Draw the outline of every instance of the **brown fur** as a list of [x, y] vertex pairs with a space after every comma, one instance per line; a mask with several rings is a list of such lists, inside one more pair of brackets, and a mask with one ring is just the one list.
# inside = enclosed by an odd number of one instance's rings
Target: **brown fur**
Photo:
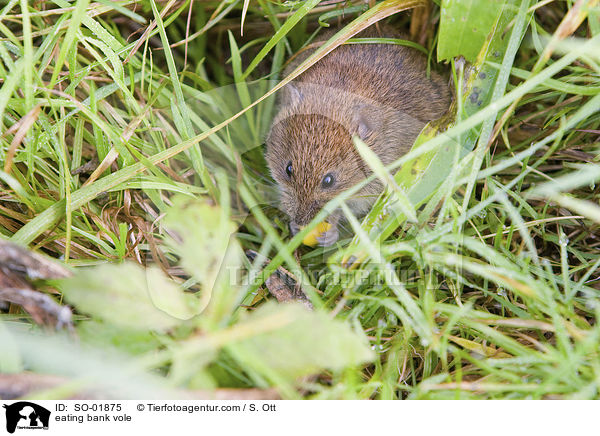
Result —
[[[363, 180], [371, 172], [358, 154], [352, 141], [352, 135], [358, 135], [374, 151], [385, 165], [396, 160], [409, 150], [418, 134], [426, 123], [443, 115], [449, 106], [450, 94], [441, 77], [433, 72], [430, 80], [426, 77], [424, 57], [416, 50], [401, 46], [385, 44], [344, 45], [336, 49], [283, 89], [280, 94], [279, 111], [275, 117], [267, 142], [266, 158], [272, 174], [280, 189], [282, 207], [291, 219], [291, 227], [294, 232], [301, 226], [308, 224], [323, 206], [338, 194]], [[374, 181], [364, 188], [347, 203], [357, 216], [365, 215], [382, 189], [380, 181]], [[332, 231], [319, 241], [323, 245], [329, 245], [337, 240], [337, 225], [340, 215], [338, 211], [327, 220], [334, 225]], [[285, 71], [286, 75], [312, 53], [307, 50]], [[335, 184], [327, 188], [322, 186], [324, 175], [334, 174]], [[360, 37], [378, 36], [376, 29], [367, 29]], [[287, 162], [292, 162], [293, 173], [291, 179], [286, 175]], [[384, 29], [382, 37], [400, 37], [388, 29]], [[331, 37], [329, 32], [323, 39]]]

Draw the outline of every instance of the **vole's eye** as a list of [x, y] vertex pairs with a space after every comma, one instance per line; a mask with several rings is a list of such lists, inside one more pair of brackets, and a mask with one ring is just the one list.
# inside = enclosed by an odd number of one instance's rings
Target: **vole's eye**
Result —
[[287, 165], [285, 170], [288, 177], [291, 178], [292, 174], [292, 163], [290, 160]]
[[335, 180], [335, 179], [332, 173], [329, 173], [325, 175], [322, 181], [322, 187], [324, 188], [328, 188], [332, 186], [334, 184]]

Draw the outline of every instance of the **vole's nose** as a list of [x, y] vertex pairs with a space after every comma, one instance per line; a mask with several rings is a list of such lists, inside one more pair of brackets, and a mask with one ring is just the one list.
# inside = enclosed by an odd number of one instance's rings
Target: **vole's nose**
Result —
[[293, 217], [292, 217], [295, 224], [301, 227], [307, 225], [312, 220], [319, 210], [318, 203], [314, 201], [308, 204], [300, 205], [296, 210]]

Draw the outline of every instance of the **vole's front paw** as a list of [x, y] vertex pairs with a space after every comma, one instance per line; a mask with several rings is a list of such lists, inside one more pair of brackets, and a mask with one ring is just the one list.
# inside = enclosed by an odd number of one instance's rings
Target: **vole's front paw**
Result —
[[294, 236], [302, 229], [294, 222], [292, 220], [289, 224], [289, 226], [292, 236]]
[[319, 246], [327, 247], [333, 245], [339, 238], [339, 232], [336, 225], [332, 225], [327, 231], [322, 233], [316, 238]]

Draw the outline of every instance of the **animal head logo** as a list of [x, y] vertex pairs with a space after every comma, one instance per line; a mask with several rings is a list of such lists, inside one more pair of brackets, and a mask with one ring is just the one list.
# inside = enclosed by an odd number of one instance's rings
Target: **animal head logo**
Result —
[[8, 405], [2, 405], [6, 410], [6, 428], [9, 433], [14, 433], [17, 428], [38, 429], [48, 429], [50, 416], [50, 411], [34, 403], [25, 401], [21, 401]]

